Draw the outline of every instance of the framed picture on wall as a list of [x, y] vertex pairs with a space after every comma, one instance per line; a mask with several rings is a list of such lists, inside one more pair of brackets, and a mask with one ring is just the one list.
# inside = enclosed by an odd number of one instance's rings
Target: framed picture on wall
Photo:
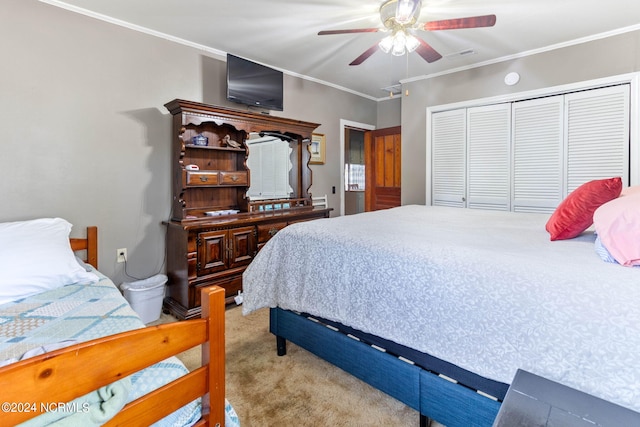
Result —
[[311, 143], [309, 146], [309, 150], [311, 154], [310, 164], [325, 164], [325, 150], [326, 140], [324, 134], [319, 134], [313, 133], [312, 136]]

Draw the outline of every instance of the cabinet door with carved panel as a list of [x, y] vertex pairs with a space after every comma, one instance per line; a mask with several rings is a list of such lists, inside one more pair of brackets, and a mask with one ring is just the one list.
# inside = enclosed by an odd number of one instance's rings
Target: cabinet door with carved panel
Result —
[[229, 244], [228, 239], [228, 230], [217, 230], [198, 233], [197, 244], [197, 252], [198, 256], [197, 269], [197, 275], [199, 276], [213, 273], [227, 269], [227, 263], [228, 253], [227, 249]]
[[198, 233], [197, 243], [198, 247], [198, 254], [197, 275], [201, 276], [223, 271], [228, 269], [246, 265], [250, 263], [256, 251], [255, 244], [255, 227], [251, 226], [247, 227], [242, 227], [210, 231]]
[[228, 268], [232, 268], [247, 265], [251, 262], [256, 253], [256, 234], [255, 227], [251, 226], [249, 227], [239, 227], [228, 230], [229, 248]]

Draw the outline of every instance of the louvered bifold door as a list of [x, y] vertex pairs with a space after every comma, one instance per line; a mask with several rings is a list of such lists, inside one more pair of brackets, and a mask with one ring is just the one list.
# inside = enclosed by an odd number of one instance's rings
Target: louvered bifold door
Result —
[[629, 119], [629, 84], [573, 93], [565, 95], [566, 139], [566, 156], [567, 160], [566, 183], [566, 193], [568, 194], [582, 184], [591, 180], [620, 176], [625, 184], [629, 184]]
[[466, 207], [466, 109], [451, 110], [432, 114], [432, 162], [431, 166], [432, 180], [432, 198], [431, 203], [434, 205], [460, 207]]
[[510, 152], [511, 130], [511, 103], [505, 103], [471, 108], [467, 109], [467, 207], [472, 208], [500, 210], [510, 210]]
[[512, 148], [513, 152], [512, 171], [513, 193], [512, 200], [513, 206], [511, 210], [525, 212], [552, 212], [563, 198], [564, 154], [563, 146], [564, 130], [564, 116], [563, 111], [564, 95], [550, 97], [512, 103]]

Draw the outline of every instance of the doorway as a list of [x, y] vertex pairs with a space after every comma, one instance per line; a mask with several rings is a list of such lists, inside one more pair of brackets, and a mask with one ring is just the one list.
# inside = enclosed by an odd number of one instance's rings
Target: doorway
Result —
[[[348, 143], [347, 130], [356, 132], [353, 134], [364, 133], [375, 129], [374, 125], [341, 119], [340, 122], [340, 163], [341, 167], [340, 180], [340, 184], [338, 193], [340, 196], [340, 215], [346, 215], [346, 198], [357, 197], [349, 192], [348, 187], [348, 180], [346, 179], [345, 172], [347, 169], [347, 148]], [[361, 190], [359, 189], [364, 196], [365, 188]]]
[[344, 138], [345, 143], [344, 150], [344, 198], [345, 202], [344, 207], [345, 215], [360, 213], [365, 211], [365, 142], [365, 130], [347, 127], [344, 130], [345, 133]]
[[401, 126], [375, 130], [375, 126], [341, 120], [341, 149], [340, 153], [342, 169], [340, 180], [340, 215], [344, 215], [389, 208], [401, 205]]

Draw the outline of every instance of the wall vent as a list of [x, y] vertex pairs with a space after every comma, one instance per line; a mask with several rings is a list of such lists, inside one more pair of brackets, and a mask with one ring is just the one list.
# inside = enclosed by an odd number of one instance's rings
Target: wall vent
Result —
[[383, 91], [387, 94], [397, 95], [401, 93], [402, 89], [402, 88], [401, 84], [397, 84], [389, 86], [380, 89]]
[[476, 54], [475, 50], [473, 48], [470, 48], [444, 55], [445, 58], [449, 59], [453, 59], [464, 56], [472, 55]]

